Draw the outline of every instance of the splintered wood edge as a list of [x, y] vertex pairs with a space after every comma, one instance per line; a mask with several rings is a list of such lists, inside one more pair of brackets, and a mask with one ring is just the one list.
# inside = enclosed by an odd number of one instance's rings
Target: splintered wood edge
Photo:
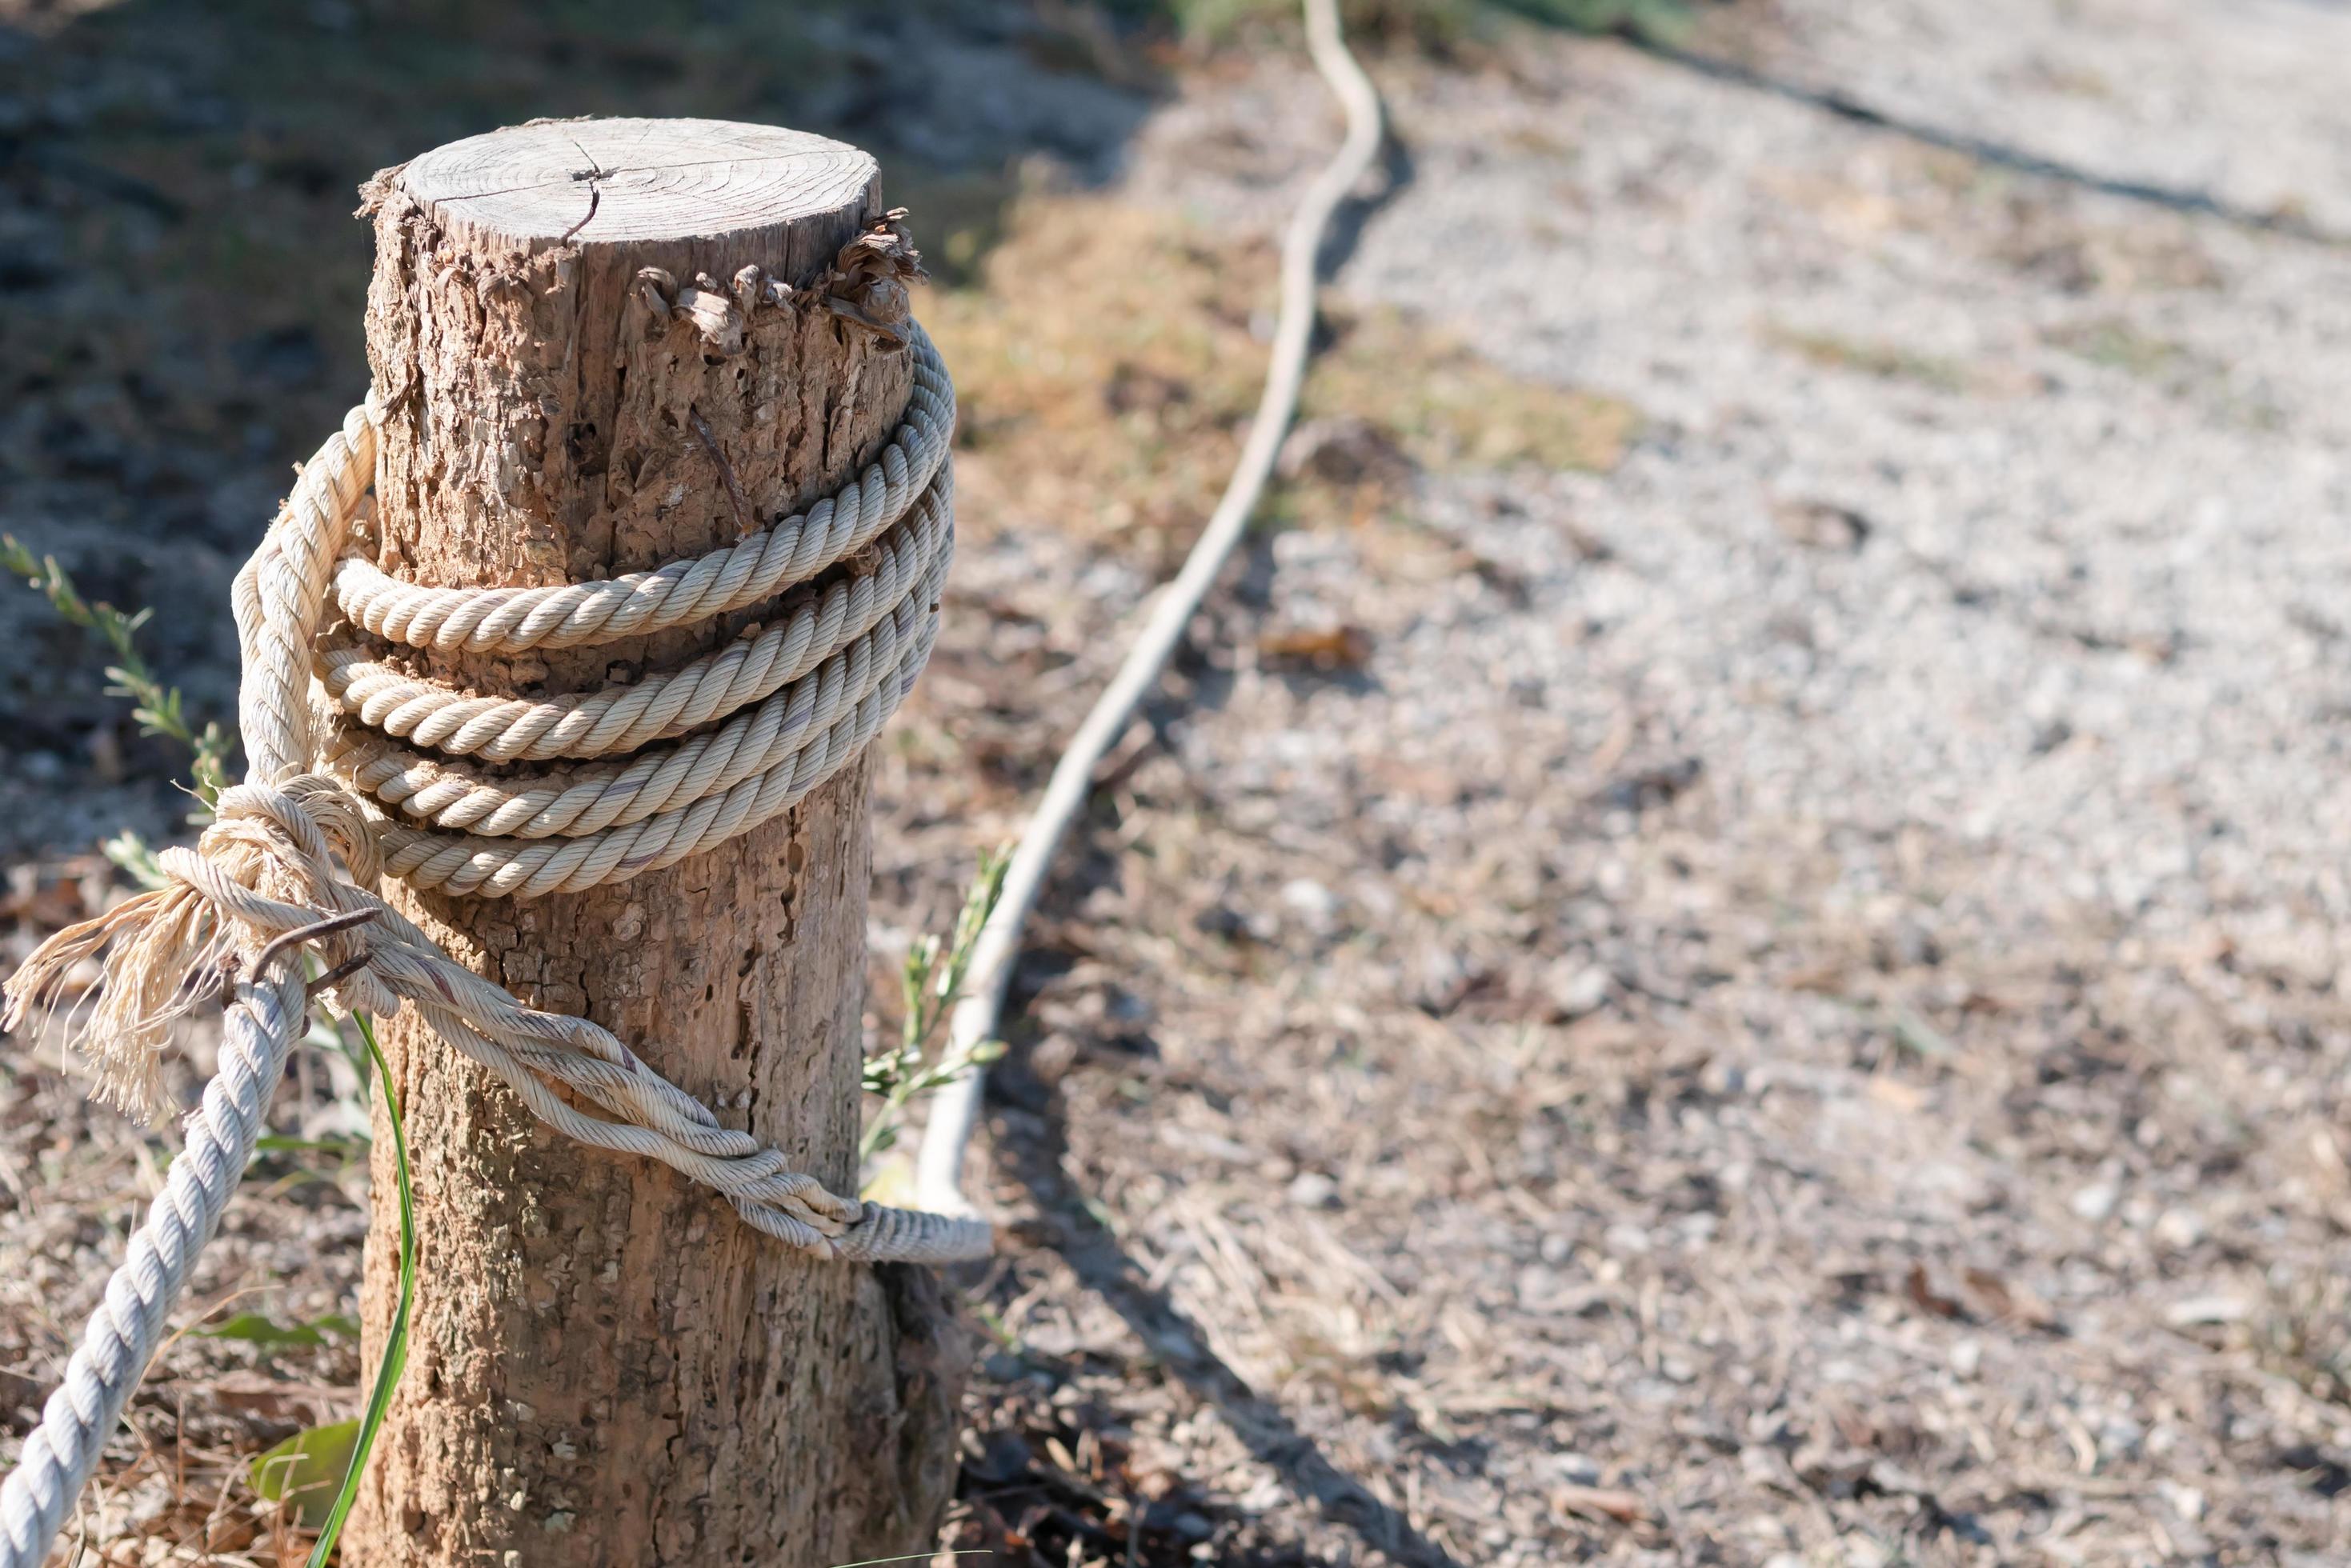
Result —
[[400, 174], [401, 186], [445, 228], [496, 235], [528, 247], [569, 242], [589, 246], [714, 239], [862, 208], [874, 188], [879, 170], [872, 157], [857, 148], [810, 133], [765, 125], [692, 119], [603, 119], [529, 122], [452, 142], [416, 158]]

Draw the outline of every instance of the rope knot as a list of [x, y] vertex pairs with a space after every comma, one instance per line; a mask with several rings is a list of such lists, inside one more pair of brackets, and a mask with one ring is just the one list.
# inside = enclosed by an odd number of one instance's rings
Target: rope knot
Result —
[[314, 883], [334, 880], [337, 859], [346, 880], [371, 893], [379, 887], [384, 867], [374, 827], [359, 798], [336, 779], [321, 774], [299, 774], [271, 786], [250, 784], [236, 786], [223, 792], [216, 815], [225, 822], [233, 818], [266, 820], [284, 834], [287, 842], [298, 846]]
[[[381, 860], [360, 804], [332, 779], [305, 774], [277, 786], [249, 784], [225, 790], [195, 849], [170, 847], [157, 857], [167, 882], [46, 940], [6, 982], [0, 1021], [12, 1030], [54, 1011], [78, 971], [98, 969], [97, 1003], [71, 1031], [68, 1043], [96, 1071], [95, 1097], [153, 1124], [174, 1109], [161, 1080], [160, 1061], [172, 1024], [222, 994], [272, 941], [332, 917], [381, 907], [357, 882], [371, 884], [381, 875]], [[322, 959], [339, 976], [323, 994], [338, 1012], [396, 1012], [401, 1000], [365, 968], [364, 933], [346, 929], [319, 938]]]

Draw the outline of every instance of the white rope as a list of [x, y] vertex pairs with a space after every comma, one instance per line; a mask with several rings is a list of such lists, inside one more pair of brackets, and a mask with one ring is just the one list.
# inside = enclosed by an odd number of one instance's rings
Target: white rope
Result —
[[401, 583], [358, 556], [344, 561], [337, 572], [335, 592], [345, 617], [375, 637], [444, 652], [507, 653], [599, 644], [703, 620], [759, 602], [852, 554], [900, 517], [946, 463], [955, 417], [954, 393], [942, 363], [925, 334], [914, 325], [910, 343], [914, 386], [903, 423], [879, 458], [841, 492], [741, 543], [649, 572], [552, 587], [493, 589], [437, 588]]
[[869, 628], [901, 598], [916, 576], [946, 547], [953, 471], [945, 468], [925, 493], [914, 514], [878, 543], [884, 557], [877, 570], [832, 586], [819, 600], [799, 606], [784, 622], [674, 671], [655, 672], [628, 686], [539, 700], [467, 698], [386, 665], [358, 646], [333, 647], [324, 655], [321, 670], [329, 695], [364, 726], [446, 754], [505, 763], [606, 756], [682, 733], [757, 701], [807, 673], [830, 650]]
[[250, 981], [240, 981], [225, 1016], [219, 1070], [187, 1124], [185, 1144], [85, 1329], [83, 1339], [0, 1491], [0, 1568], [39, 1568], [57, 1532], [89, 1478], [166, 1328], [199, 1251], [208, 1242], [250, 1159], [291, 1045], [304, 1028], [305, 999], [298, 952], [289, 946], [269, 959]]
[[[356, 408], [314, 458], [233, 590], [243, 665], [238, 712], [251, 767], [246, 783], [223, 792], [199, 845], [158, 857], [167, 884], [48, 939], [5, 983], [9, 1028], [53, 1004], [69, 971], [104, 954], [107, 977], [90, 1021], [103, 1093], [131, 1106], [160, 1099], [153, 1063], [171, 1025], [237, 974], [219, 1071], [189, 1124], [187, 1144], [0, 1496], [0, 1568], [37, 1568], [111, 1432], [245, 1165], [308, 1005], [294, 951], [313, 944], [330, 969], [322, 994], [335, 1008], [389, 1016], [410, 1005], [453, 1047], [498, 1075], [548, 1125], [584, 1144], [660, 1160], [723, 1194], [752, 1226], [820, 1258], [940, 1263], [986, 1255], [993, 1236], [978, 1219], [893, 1210], [837, 1195], [660, 1075], [613, 1034], [585, 1019], [538, 1011], [459, 964], [372, 891], [381, 875], [456, 893], [527, 898], [599, 885], [668, 866], [775, 817], [856, 757], [903, 701], [931, 653], [952, 545], [953, 389], [928, 337], [907, 323], [914, 386], [901, 427], [878, 461], [832, 497], [704, 557], [602, 582], [486, 592], [399, 584], [347, 549], [373, 475], [379, 409]], [[704, 619], [775, 597], [805, 582], [810, 587], [773, 630], [626, 690], [551, 701], [469, 698], [393, 670], [338, 632], [320, 639], [329, 605], [372, 636], [455, 653], [592, 645]], [[446, 760], [478, 755], [492, 763], [624, 754], [628, 761], [519, 776]]]
[[496, 837], [580, 836], [692, 804], [805, 750], [810, 732], [830, 725], [842, 702], [859, 702], [885, 680], [899, 678], [902, 652], [911, 658], [917, 634], [931, 624], [926, 608], [936, 602], [947, 559], [943, 548], [912, 593], [823, 662], [811, 678], [674, 748], [638, 754], [625, 764], [585, 768], [536, 781], [453, 766], [358, 731], [347, 731], [329, 765], [340, 775], [404, 815], [437, 826]]
[[[1241, 536], [1275, 463], [1302, 384], [1314, 321], [1318, 252], [1333, 213], [1375, 158], [1381, 140], [1381, 106], [1376, 91], [1345, 47], [1335, 0], [1304, 0], [1307, 39], [1314, 63], [1344, 109], [1348, 127], [1341, 150], [1311, 185], [1285, 234], [1281, 257], [1280, 312], [1268, 378], [1238, 462], [1206, 528], [1174, 580], [1159, 595], [1131, 650], [1061, 755], [1006, 872], [1001, 896], [976, 944], [962, 999], [951, 1016], [947, 1055], [965, 1058], [995, 1035], [1020, 936], [1060, 844], [1091, 794], [1093, 773], [1179, 645], [1188, 623]], [[976, 1064], [935, 1097], [918, 1156], [915, 1198], [925, 1209], [968, 1213], [962, 1170], [983, 1094], [982, 1072]]]

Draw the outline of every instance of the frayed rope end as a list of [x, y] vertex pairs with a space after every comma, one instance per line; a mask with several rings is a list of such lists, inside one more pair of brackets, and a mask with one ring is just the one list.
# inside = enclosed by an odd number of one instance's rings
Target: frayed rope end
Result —
[[[172, 1024], [220, 994], [235, 949], [207, 899], [191, 888], [176, 885], [135, 896], [102, 915], [58, 931], [43, 942], [0, 988], [6, 1001], [0, 1023], [12, 1033], [44, 1029], [63, 1011], [69, 1046], [95, 1074], [91, 1098], [156, 1126], [178, 1110], [163, 1085], [159, 1064]], [[73, 973], [87, 959], [102, 966], [94, 1006], [82, 1016], [83, 992], [67, 1002], [66, 992]]]

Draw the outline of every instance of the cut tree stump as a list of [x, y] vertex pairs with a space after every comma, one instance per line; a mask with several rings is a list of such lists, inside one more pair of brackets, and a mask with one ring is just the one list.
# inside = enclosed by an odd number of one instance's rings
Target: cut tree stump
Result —
[[[414, 1161], [420, 1265], [411, 1354], [343, 1552], [364, 1568], [751, 1563], [809, 1568], [926, 1550], [950, 1489], [963, 1347], [927, 1272], [814, 1260], [747, 1226], [719, 1196], [658, 1164], [591, 1150], [546, 1129], [507, 1088], [405, 1017], [383, 1032]], [[908, 396], [909, 369], [888, 338], [826, 309], [756, 311], [737, 347], [650, 309], [636, 285], [641, 267], [726, 283], [749, 264], [799, 288], [881, 214], [875, 163], [857, 149], [784, 129], [693, 120], [540, 121], [448, 145], [381, 176], [368, 190], [379, 249], [366, 321], [371, 364], [386, 414], [378, 468], [378, 564], [416, 582], [537, 587], [648, 568], [734, 541], [747, 504], [763, 521], [806, 505], [853, 475], [885, 442]], [[542, 1008], [588, 1015], [633, 1044], [652, 1065], [840, 1193], [855, 1190], [870, 844], [868, 771], [861, 760], [779, 819], [674, 867], [595, 890], [523, 902], [392, 893], [394, 902], [469, 966]], [[758, 606], [730, 618], [622, 644], [489, 660], [414, 656], [440, 680], [504, 693], [577, 691], [694, 658], [772, 611]], [[368, 1366], [381, 1351], [396, 1298], [397, 1222], [386, 1111], [379, 1099], [364, 1307]], [[904, 286], [886, 279], [851, 302], [879, 320], [904, 317]]]

